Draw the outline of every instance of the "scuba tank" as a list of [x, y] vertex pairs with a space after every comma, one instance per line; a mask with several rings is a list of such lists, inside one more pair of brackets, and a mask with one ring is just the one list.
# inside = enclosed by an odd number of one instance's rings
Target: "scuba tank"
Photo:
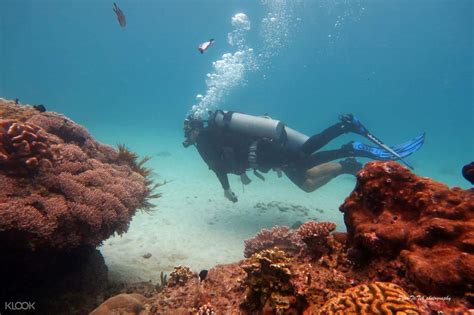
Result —
[[216, 125], [222, 128], [226, 128], [232, 131], [247, 134], [253, 136], [272, 139], [285, 143], [286, 139], [285, 125], [280, 121], [269, 118], [249, 115], [231, 111], [227, 111], [217, 110], [213, 116], [212, 119]]
[[306, 140], [310, 138], [306, 135], [288, 127], [289, 126], [285, 126], [285, 130], [287, 135], [286, 147], [291, 150], [295, 151], [300, 149], [300, 148], [306, 141]]

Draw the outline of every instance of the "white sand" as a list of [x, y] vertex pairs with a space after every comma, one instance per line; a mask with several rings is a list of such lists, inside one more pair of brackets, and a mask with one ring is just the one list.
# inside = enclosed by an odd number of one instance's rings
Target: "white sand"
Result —
[[[158, 181], [173, 180], [158, 190], [164, 194], [157, 202], [157, 211], [151, 215], [139, 212], [135, 215], [126, 234], [108, 239], [100, 249], [105, 258], [111, 280], [122, 281], [158, 281], [161, 271], [168, 273], [177, 265], [186, 265], [197, 271], [210, 268], [217, 264], [233, 262], [243, 259], [244, 240], [255, 235], [263, 228], [270, 228], [275, 225], [291, 225], [298, 221], [304, 222], [310, 219], [329, 220], [337, 223], [340, 230], [344, 230], [343, 217], [337, 208], [354, 187], [355, 179], [348, 175], [341, 176], [316, 192], [309, 194], [302, 191], [288, 180], [285, 176], [278, 178], [274, 172], [267, 173], [265, 183], [249, 173], [252, 183], [246, 187], [244, 192], [237, 176], [230, 175], [231, 186], [240, 199], [235, 205], [224, 198], [223, 192], [217, 179], [200, 158], [196, 150], [191, 147], [186, 150], [178, 143], [169, 145], [167, 149], [172, 155], [168, 157], [156, 157], [148, 164], [160, 174]], [[302, 211], [291, 211], [283, 212], [278, 209], [256, 210], [255, 205], [260, 202], [268, 203], [273, 201], [303, 206], [311, 210], [306, 214]], [[141, 257], [148, 252], [153, 256], [148, 259]], [[317, 210], [322, 209], [324, 214]]]

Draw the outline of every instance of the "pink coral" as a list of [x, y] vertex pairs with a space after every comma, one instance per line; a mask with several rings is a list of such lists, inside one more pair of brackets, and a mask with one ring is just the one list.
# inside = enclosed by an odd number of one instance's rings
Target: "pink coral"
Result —
[[275, 226], [270, 230], [266, 229], [262, 229], [255, 237], [245, 240], [245, 245], [244, 256], [247, 258], [251, 257], [254, 253], [270, 248], [277, 247], [284, 250], [288, 252], [298, 253], [304, 245], [294, 231], [285, 226]]
[[[118, 155], [116, 151], [95, 141], [84, 128], [61, 115], [53, 113], [42, 113], [32, 117], [24, 123], [9, 122], [1, 126], [12, 126], [16, 124], [26, 130], [32, 129], [43, 143], [48, 144], [53, 143], [57, 144], [57, 154], [61, 157], [50, 166], [48, 171], [21, 177], [15, 176], [10, 172], [12, 168], [0, 169], [0, 238], [2, 246], [17, 249], [66, 249], [84, 245], [96, 246], [113, 234], [125, 232], [134, 213], [145, 201], [150, 191], [147, 187], [147, 179], [132, 170], [130, 166], [117, 161]], [[40, 153], [39, 162], [46, 158], [54, 159], [53, 153]], [[31, 156], [23, 154], [25, 163]]]
[[308, 221], [299, 227], [297, 234], [306, 245], [310, 255], [316, 258], [320, 257], [329, 250], [328, 237], [330, 234], [336, 227], [335, 223], [329, 222], [324, 222]]

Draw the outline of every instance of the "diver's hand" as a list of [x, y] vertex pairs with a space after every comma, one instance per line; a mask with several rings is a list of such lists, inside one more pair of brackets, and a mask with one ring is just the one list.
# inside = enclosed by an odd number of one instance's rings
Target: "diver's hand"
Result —
[[224, 195], [226, 198], [234, 203], [236, 203], [238, 200], [236, 196], [232, 191], [231, 189], [228, 189], [224, 190]]
[[242, 173], [240, 176], [241, 181], [243, 185], [247, 185], [251, 183], [251, 179], [248, 177], [246, 173]]

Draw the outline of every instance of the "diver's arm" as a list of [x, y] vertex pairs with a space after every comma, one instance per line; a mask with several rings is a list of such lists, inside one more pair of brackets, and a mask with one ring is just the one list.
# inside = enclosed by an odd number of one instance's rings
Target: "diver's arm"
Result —
[[223, 189], [226, 190], [230, 189], [230, 187], [227, 174], [224, 172], [218, 170], [214, 170], [215, 173], [221, 184]]
[[239, 201], [238, 200], [237, 196], [231, 191], [229, 183], [227, 173], [221, 171], [215, 170], [214, 171], [220, 182], [224, 191], [224, 196], [229, 200], [235, 203], [235, 202]]

